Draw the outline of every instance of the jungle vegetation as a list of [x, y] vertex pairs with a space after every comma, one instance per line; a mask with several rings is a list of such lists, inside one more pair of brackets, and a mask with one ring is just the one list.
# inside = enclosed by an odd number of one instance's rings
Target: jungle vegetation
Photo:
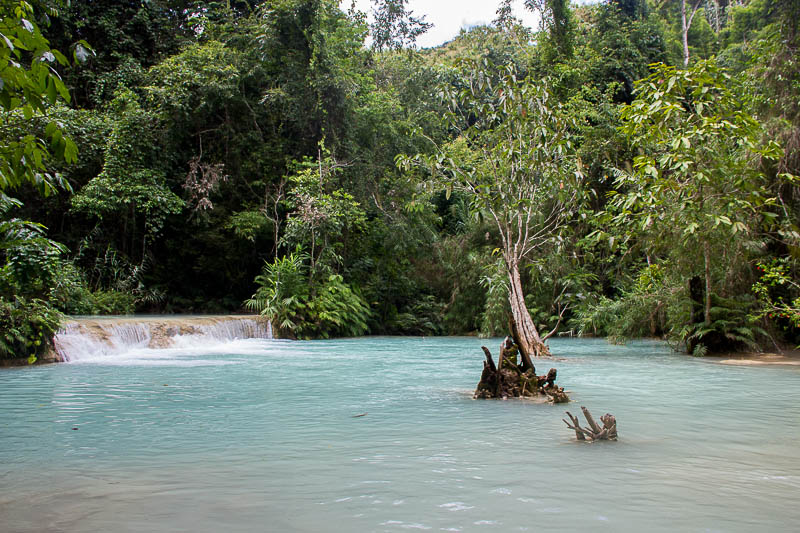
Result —
[[37, 358], [66, 314], [261, 312], [288, 338], [375, 335], [507, 334], [510, 319], [528, 333], [534, 355], [549, 334], [601, 335], [616, 341], [645, 336], [663, 337], [692, 354], [800, 343], [800, 66], [798, 60], [800, 7], [795, 0], [610, 0], [576, 4], [560, 0], [524, 0], [525, 8], [541, 13], [541, 26], [527, 29], [511, 16], [510, 0], [498, 0], [496, 21], [464, 30], [452, 41], [428, 50], [414, 44], [430, 24], [399, 0], [373, 0], [374, 20], [335, 0], [127, 0], [0, 0], [0, 357]]

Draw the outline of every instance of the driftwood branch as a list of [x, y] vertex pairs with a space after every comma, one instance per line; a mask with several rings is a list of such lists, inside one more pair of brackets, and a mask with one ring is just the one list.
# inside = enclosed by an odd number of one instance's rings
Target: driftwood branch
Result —
[[567, 425], [567, 426], [575, 431], [577, 440], [585, 441], [585, 436], [583, 431], [580, 427], [578, 418], [573, 415], [567, 411], [566, 413], [569, 417], [572, 423], [572, 425], [568, 422], [566, 420], [562, 419]]
[[600, 432], [600, 428], [595, 421], [587, 408], [581, 405], [581, 409], [589, 425], [594, 432], [598, 433]]
[[496, 372], [497, 368], [494, 362], [491, 354], [488, 348], [484, 346], [481, 347], [484, 352], [486, 359], [486, 363], [492, 372]]
[[566, 414], [570, 419], [571, 423], [564, 419], [562, 419], [569, 428], [575, 431], [577, 440], [584, 442], [587, 438], [592, 441], [601, 440], [618, 440], [616, 420], [614, 416], [610, 414], [605, 414], [599, 418], [604, 427], [599, 426], [589, 411], [586, 407], [581, 406], [581, 409], [587, 421], [589, 428], [581, 427], [578, 418], [567, 411]]

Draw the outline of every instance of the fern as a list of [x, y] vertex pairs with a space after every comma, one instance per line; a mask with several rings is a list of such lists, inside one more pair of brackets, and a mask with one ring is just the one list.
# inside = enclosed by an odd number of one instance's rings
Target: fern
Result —
[[744, 349], [755, 350], [760, 349], [759, 338], [768, 339], [768, 333], [756, 324], [751, 312], [754, 308], [755, 303], [752, 298], [723, 298], [712, 294], [712, 301], [713, 305], [710, 310], [711, 323], [704, 323], [690, 324], [683, 327], [673, 336], [677, 341], [685, 345], [686, 349], [694, 355], [699, 355]]
[[360, 336], [368, 331], [368, 322], [371, 312], [363, 297], [346, 283], [340, 275], [332, 275], [320, 286], [313, 286], [305, 262], [310, 258], [307, 254], [297, 251], [270, 263], [266, 263], [261, 273], [254, 280], [258, 286], [255, 294], [245, 302], [246, 308], [258, 312], [267, 318], [285, 334], [299, 338], [328, 338], [332, 336]]

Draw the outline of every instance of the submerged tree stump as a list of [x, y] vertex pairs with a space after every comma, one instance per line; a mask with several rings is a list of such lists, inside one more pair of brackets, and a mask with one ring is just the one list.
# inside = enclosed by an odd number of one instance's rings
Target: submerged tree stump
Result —
[[500, 353], [496, 365], [489, 349], [482, 345], [485, 357], [482, 375], [473, 397], [479, 399], [546, 396], [551, 403], [565, 403], [570, 401], [563, 388], [556, 386], [557, 370], [552, 368], [545, 375], [537, 376], [535, 368], [528, 358], [524, 358], [518, 363], [519, 350], [510, 337], [506, 337], [500, 347]]
[[608, 413], [600, 417], [602, 427], [598, 425], [589, 411], [586, 407], [580, 406], [589, 427], [585, 428], [581, 427], [579, 421], [578, 417], [574, 416], [568, 411], [566, 413], [572, 423], [562, 419], [569, 428], [575, 431], [577, 440], [586, 442], [587, 438], [591, 441], [600, 440], [617, 440], [617, 426], [615, 417]]

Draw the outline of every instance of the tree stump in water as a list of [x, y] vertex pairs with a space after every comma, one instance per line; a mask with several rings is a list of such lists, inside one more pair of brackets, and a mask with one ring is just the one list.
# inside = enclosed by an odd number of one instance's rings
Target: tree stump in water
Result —
[[526, 361], [518, 364], [518, 349], [510, 338], [506, 337], [500, 347], [500, 354], [496, 365], [488, 347], [482, 346], [485, 356], [484, 366], [480, 381], [474, 394], [474, 398], [479, 399], [546, 396], [551, 403], [565, 403], [570, 401], [563, 388], [554, 385], [558, 374], [556, 368], [551, 368], [546, 375], [537, 376], [534, 365], [528, 365]]
[[582, 411], [587, 421], [589, 427], [585, 428], [581, 427], [578, 418], [567, 411], [566, 414], [571, 419], [572, 424], [566, 420], [562, 419], [570, 429], [574, 430], [578, 441], [585, 441], [587, 438], [592, 441], [599, 440], [617, 440], [617, 429], [616, 420], [614, 416], [608, 413], [600, 417], [602, 428], [598, 425], [587, 408], [581, 406]]

